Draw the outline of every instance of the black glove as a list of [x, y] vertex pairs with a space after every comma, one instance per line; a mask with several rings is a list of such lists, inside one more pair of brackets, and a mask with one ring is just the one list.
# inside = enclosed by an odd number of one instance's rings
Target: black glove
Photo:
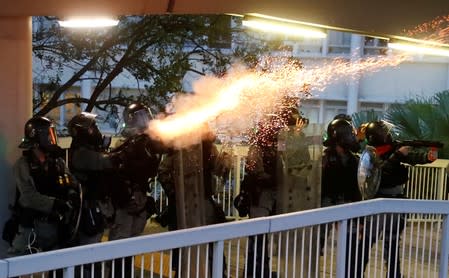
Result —
[[159, 223], [162, 227], [166, 227], [168, 225], [169, 219], [169, 208], [167, 207], [165, 207], [156, 217], [155, 219], [157, 223]]
[[73, 208], [68, 201], [66, 201], [59, 199], [55, 199], [53, 204], [53, 208], [52, 211], [62, 216]]
[[239, 194], [238, 194], [234, 200], [234, 206], [238, 211], [240, 217], [244, 217], [248, 215], [250, 210], [250, 197], [248, 193], [244, 191], [243, 191]]
[[147, 215], [147, 219], [148, 219], [158, 212], [156, 207], [156, 203], [153, 197], [151, 196], [147, 196], [146, 209]]
[[67, 194], [67, 199], [69, 203], [70, 206], [75, 208], [79, 208], [81, 200], [80, 197], [80, 195], [76, 190], [70, 189], [68, 193]]

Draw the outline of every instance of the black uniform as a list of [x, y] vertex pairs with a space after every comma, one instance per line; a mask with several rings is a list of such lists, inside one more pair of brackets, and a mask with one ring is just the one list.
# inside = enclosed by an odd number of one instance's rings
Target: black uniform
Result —
[[334, 148], [326, 148], [322, 160], [322, 206], [327, 206], [359, 201], [362, 199], [358, 186], [357, 179], [357, 171], [359, 159], [358, 155], [353, 153], [350, 151], [345, 151], [344, 154], [338, 154]]
[[[113, 221], [109, 233], [109, 240], [121, 239], [141, 235], [146, 225], [148, 218], [156, 212], [153, 198], [147, 195], [149, 188], [149, 180], [155, 177], [157, 173], [163, 150], [160, 143], [152, 139], [145, 133], [150, 117], [150, 113], [148, 108], [141, 104], [132, 104], [125, 109], [123, 114], [126, 126], [122, 133], [126, 138], [123, 143], [111, 151], [112, 154], [116, 154], [120, 162], [120, 169], [113, 174], [109, 176], [111, 187], [112, 201], [115, 211]], [[125, 258], [125, 277], [130, 277], [132, 265], [132, 257]], [[122, 273], [122, 260], [115, 262], [115, 273]]]
[[[401, 163], [407, 163], [412, 165], [430, 163], [427, 151], [416, 149], [411, 149], [406, 156], [394, 143], [390, 130], [391, 128], [385, 121], [376, 121], [368, 124], [366, 128], [366, 136], [368, 144], [376, 148], [376, 154], [380, 161], [381, 176], [379, 187], [375, 198], [405, 198], [403, 188], [408, 179], [408, 169]], [[380, 218], [378, 224], [374, 223], [373, 226], [378, 225], [380, 234], [384, 231], [383, 236], [384, 260], [388, 262], [387, 269], [387, 277], [401, 277], [399, 251], [399, 242], [404, 229], [406, 220], [404, 215], [394, 215], [388, 214]], [[357, 270], [360, 278], [368, 262], [371, 247], [380, 236], [373, 232], [371, 238], [369, 237], [370, 229], [364, 229], [363, 240], [360, 241], [359, 252], [363, 249], [365, 250], [362, 258], [359, 258], [360, 265], [364, 264], [362, 269]], [[369, 222], [366, 226], [370, 226]], [[386, 223], [385, 227], [382, 226]]]
[[[381, 176], [379, 188], [374, 198], [405, 198], [403, 187], [408, 180], [408, 169], [401, 163], [406, 163], [412, 165], [430, 163], [431, 161], [427, 160], [427, 151], [414, 150], [405, 155], [395, 149], [393, 145], [376, 146], [376, 151], [381, 161]], [[387, 271], [387, 277], [401, 277], [399, 251], [399, 242], [403, 231], [405, 227], [405, 223], [406, 219], [404, 215], [393, 215], [389, 214], [379, 218], [379, 233], [383, 233], [384, 260], [388, 262]], [[369, 254], [371, 247], [380, 236], [373, 232], [371, 238], [369, 236], [369, 229], [365, 229], [364, 238], [370, 240], [365, 242], [365, 253], [363, 256], [363, 270], [365, 269], [369, 258]], [[361, 252], [363, 243], [361, 240], [359, 248], [359, 252]], [[386, 223], [385, 227], [382, 226]]]
[[[328, 125], [327, 132], [327, 139], [323, 144], [327, 147], [322, 158], [322, 169], [321, 184], [322, 182], [321, 203], [322, 207], [335, 205], [354, 202], [362, 199], [357, 180], [357, 173], [359, 158], [356, 152], [359, 148], [359, 146], [352, 123], [345, 117], [337, 117]], [[355, 266], [354, 262], [356, 257], [356, 243], [359, 233], [355, 224], [352, 229], [348, 229], [346, 250], [347, 262], [352, 262], [352, 264], [346, 266], [347, 272], [349, 277], [355, 277]], [[326, 240], [325, 233], [325, 229], [331, 226], [322, 224], [320, 232], [320, 246], [323, 251]]]

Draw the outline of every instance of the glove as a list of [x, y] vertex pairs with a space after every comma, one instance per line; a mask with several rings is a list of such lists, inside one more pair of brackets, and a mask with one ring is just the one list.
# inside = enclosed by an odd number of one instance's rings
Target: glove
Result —
[[75, 208], [79, 208], [80, 204], [80, 194], [74, 190], [72, 189], [71, 188], [67, 194], [67, 196], [68, 202], [70, 206]]
[[169, 209], [170, 208], [166, 207], [162, 210], [162, 212], [157, 215], [155, 219], [157, 223], [159, 223], [162, 227], [166, 227], [168, 225], [169, 219]]
[[68, 201], [61, 200], [59, 199], [55, 199], [53, 205], [53, 211], [61, 215], [62, 215], [71, 210], [72, 208], [72, 207]]
[[148, 219], [152, 216], [158, 212], [156, 207], [156, 203], [153, 197], [151, 196], [147, 196], [146, 209], [147, 215], [147, 219]]
[[235, 199], [234, 200], [234, 206], [238, 211], [240, 217], [244, 217], [248, 215], [250, 210], [250, 198], [249, 194], [243, 191], [238, 195], [237, 195]]
[[430, 162], [432, 162], [436, 160], [437, 158], [438, 160], [438, 149], [436, 148], [430, 148], [430, 149], [427, 154], [427, 160]]

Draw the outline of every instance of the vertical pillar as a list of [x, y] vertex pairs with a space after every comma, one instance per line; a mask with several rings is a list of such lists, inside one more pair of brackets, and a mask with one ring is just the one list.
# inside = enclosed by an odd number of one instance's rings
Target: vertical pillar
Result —
[[[81, 81], [81, 97], [84, 98], [90, 99], [92, 91], [92, 80], [90, 79], [90, 75], [88, 72], [83, 75], [83, 79]], [[81, 110], [84, 111], [87, 105], [88, 104], [83, 103], [82, 105], [81, 103]]]
[[[32, 34], [31, 17], [24, 16], [22, 17], [0, 17], [0, 94], [1, 98], [0, 107], [0, 178], [2, 186], [0, 186], [0, 227], [3, 227], [3, 225], [10, 215], [8, 206], [15, 198], [15, 188], [12, 176], [12, 166], [20, 154], [18, 146], [23, 135], [24, 124], [32, 116]], [[0, 256], [4, 256], [6, 249], [5, 242], [1, 240], [0, 247]]]
[[449, 90], [449, 63], [447, 66], [447, 78], [446, 85], [446, 89]]
[[321, 53], [323, 57], [326, 57], [328, 55], [329, 45], [329, 34], [330, 30], [329, 32], [328, 30], [326, 38], [325, 37], [322, 41], [322, 46]]
[[318, 123], [320, 124], [324, 123], [324, 109], [325, 101], [321, 99], [320, 101], [319, 99], [319, 114]]
[[[359, 84], [360, 80], [360, 76], [358, 75], [349, 81], [348, 87], [347, 104], [347, 114], [350, 115], [358, 111]], [[356, 34], [351, 34], [351, 61], [355, 61], [361, 58], [363, 51], [363, 41], [364, 37]]]

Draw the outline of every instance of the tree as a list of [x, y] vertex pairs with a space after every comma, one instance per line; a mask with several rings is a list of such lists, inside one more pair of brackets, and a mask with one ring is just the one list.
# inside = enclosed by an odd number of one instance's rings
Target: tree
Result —
[[419, 98], [410, 100], [403, 104], [395, 104], [391, 105], [386, 115], [387, 120], [394, 124], [395, 129], [398, 135], [398, 139], [417, 140], [428, 140], [439, 141], [445, 144], [445, 147], [439, 153], [440, 158], [449, 158], [449, 91], [446, 90], [435, 94], [435, 95], [429, 98]]
[[368, 111], [363, 111], [352, 114], [351, 116], [354, 126], [358, 128], [359, 127], [363, 124], [368, 122], [380, 120], [380, 116], [379, 113], [373, 110], [366, 110]]
[[[240, 19], [222, 15], [202, 16], [165, 15], [161, 16], [129, 16], [120, 18], [119, 25], [111, 29], [98, 32], [93, 30], [77, 31], [62, 29], [57, 23], [56, 18], [46, 17], [34, 17], [33, 52], [35, 61], [44, 69], [35, 75], [34, 113], [38, 115], [45, 115], [56, 107], [70, 103], [87, 103], [85, 111], [90, 112], [95, 107], [103, 109], [112, 104], [127, 105], [133, 97], [125, 94], [111, 95], [105, 99], [99, 97], [121, 73], [125, 72], [139, 84], [139, 100], [160, 109], [167, 103], [170, 93], [181, 92], [182, 79], [188, 71], [201, 75], [212, 74], [222, 75], [233, 61], [238, 60], [247, 64], [254, 64], [260, 54], [268, 50], [267, 43], [253, 43], [256, 38], [250, 38], [240, 30]], [[61, 95], [80, 81], [87, 72], [95, 72], [95, 85], [91, 96], [88, 100], [77, 96], [70, 98], [61, 99]], [[230, 47], [231, 42], [238, 42], [236, 46]]]

